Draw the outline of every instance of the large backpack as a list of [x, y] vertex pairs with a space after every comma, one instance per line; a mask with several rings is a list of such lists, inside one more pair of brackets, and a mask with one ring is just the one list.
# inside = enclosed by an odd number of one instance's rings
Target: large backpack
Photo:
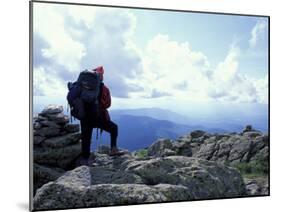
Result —
[[82, 71], [79, 76], [77, 81], [81, 86], [82, 90], [81, 91], [81, 98], [83, 102], [88, 103], [94, 103], [98, 104], [98, 97], [100, 90], [101, 81], [100, 76], [98, 73], [91, 71], [84, 70], [86, 71]]
[[80, 73], [77, 81], [73, 83], [69, 82], [68, 87], [69, 91], [67, 95], [67, 99], [70, 106], [70, 109], [71, 115], [79, 120], [84, 119], [86, 115], [85, 113], [85, 109], [86, 105], [91, 105], [92, 112], [98, 117], [99, 117], [99, 97], [101, 81], [99, 74], [86, 70]]

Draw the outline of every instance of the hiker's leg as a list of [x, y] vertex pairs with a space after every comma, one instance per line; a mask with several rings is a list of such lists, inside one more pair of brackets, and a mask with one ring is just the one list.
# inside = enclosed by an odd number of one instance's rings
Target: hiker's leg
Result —
[[82, 146], [82, 156], [85, 158], [89, 158], [90, 154], [90, 150], [91, 140], [92, 132], [93, 128], [91, 123], [89, 121], [85, 120], [81, 120], [80, 122], [81, 126], [82, 142], [81, 144]]
[[111, 148], [117, 148], [117, 141], [118, 131], [118, 127], [116, 123], [115, 125], [115, 123], [111, 121], [107, 121], [106, 123], [101, 126], [101, 129], [105, 130], [106, 132], [110, 133], [111, 141]]

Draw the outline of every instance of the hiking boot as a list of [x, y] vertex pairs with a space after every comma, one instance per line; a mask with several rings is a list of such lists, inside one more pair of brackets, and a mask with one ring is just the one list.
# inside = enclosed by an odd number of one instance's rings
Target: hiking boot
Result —
[[125, 151], [121, 151], [116, 148], [112, 148], [110, 153], [108, 154], [111, 156], [120, 156], [126, 154], [126, 152]]

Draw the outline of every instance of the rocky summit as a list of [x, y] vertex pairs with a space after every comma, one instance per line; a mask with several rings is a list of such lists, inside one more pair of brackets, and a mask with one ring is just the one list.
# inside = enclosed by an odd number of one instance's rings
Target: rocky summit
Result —
[[34, 120], [34, 210], [75, 208], [160, 202], [182, 201], [203, 199], [224, 198], [247, 196], [268, 195], [268, 160], [269, 140], [268, 135], [255, 130], [249, 125], [240, 133], [213, 134], [199, 130], [193, 131], [174, 140], [167, 138], [160, 138], [145, 149], [132, 152], [125, 151], [124, 156], [109, 156], [110, 148], [107, 146], [100, 146], [98, 150], [92, 153], [90, 166], [79, 166], [79, 160], [81, 136], [79, 130], [79, 125], [69, 124], [69, 118], [63, 115], [62, 107], [52, 105], [45, 108]]
[[135, 204], [140, 203], [177, 201], [214, 198], [227, 197], [237, 197], [245, 194], [245, 185], [239, 172], [232, 168], [223, 166], [216, 163], [195, 158], [180, 156], [171, 156], [163, 158], [157, 158], [146, 160], [137, 160], [123, 156], [124, 161], [120, 160], [118, 164], [111, 166], [109, 164], [88, 166], [81, 166], [73, 170], [66, 173], [55, 181], [47, 183], [38, 190], [34, 199], [34, 205], [36, 209], [44, 209], [53, 208], [57, 209], [81, 207], [93, 207], [109, 205]]

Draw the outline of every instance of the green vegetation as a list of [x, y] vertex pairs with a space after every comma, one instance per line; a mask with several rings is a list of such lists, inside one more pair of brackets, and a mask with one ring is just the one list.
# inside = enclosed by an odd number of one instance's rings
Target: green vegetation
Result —
[[269, 172], [268, 165], [268, 161], [253, 161], [248, 163], [242, 162], [244, 163], [238, 163], [234, 165], [235, 169], [236, 167], [244, 177], [253, 178], [261, 176], [268, 175], [268, 170]]
[[148, 153], [147, 149], [142, 149], [136, 152], [137, 157], [143, 158], [147, 157]]

